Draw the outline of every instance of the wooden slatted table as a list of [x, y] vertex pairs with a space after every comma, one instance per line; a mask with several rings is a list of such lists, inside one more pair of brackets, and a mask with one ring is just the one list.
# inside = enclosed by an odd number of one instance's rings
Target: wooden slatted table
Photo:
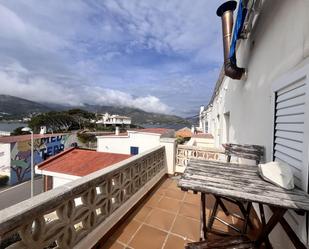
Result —
[[179, 180], [178, 185], [182, 190], [190, 190], [201, 193], [201, 238], [206, 238], [207, 231], [205, 209], [205, 194], [212, 194], [216, 196], [227, 197], [253, 203], [265, 204], [272, 209], [273, 215], [263, 227], [261, 233], [257, 239], [256, 244], [259, 246], [268, 239], [268, 235], [277, 224], [280, 223], [296, 247], [297, 248], [306, 248], [301, 242], [293, 230], [286, 221], [283, 216], [287, 210], [294, 210], [303, 213], [309, 211], [309, 195], [305, 192], [296, 188], [292, 190], [285, 190], [265, 181], [258, 175], [257, 166], [253, 166], [247, 165], [222, 162], [192, 159], [188, 164], [184, 173]]

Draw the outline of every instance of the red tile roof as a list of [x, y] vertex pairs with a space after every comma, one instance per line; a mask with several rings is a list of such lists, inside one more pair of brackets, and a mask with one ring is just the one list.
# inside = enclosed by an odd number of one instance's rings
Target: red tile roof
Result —
[[183, 128], [179, 130], [176, 132], [176, 136], [182, 137], [184, 138], [188, 137], [192, 137], [193, 134], [189, 128], [185, 127], [186, 128]]
[[[10, 143], [23, 141], [27, 141], [31, 139], [31, 135], [29, 134], [30, 135], [26, 135], [10, 136], [6, 136], [0, 137], [0, 143]], [[43, 138], [52, 137], [64, 135], [67, 133], [55, 133], [53, 134], [34, 134], [34, 139], [38, 139]]]
[[38, 165], [38, 169], [76, 176], [84, 176], [117, 163], [123, 160], [128, 159], [132, 155], [120, 154], [113, 153], [99, 152], [90, 150], [75, 148], [70, 148], [54, 156], [43, 162]]
[[213, 135], [208, 133], [198, 133], [200, 134], [195, 134], [191, 137], [198, 138], [209, 138], [209, 139], [213, 138]]

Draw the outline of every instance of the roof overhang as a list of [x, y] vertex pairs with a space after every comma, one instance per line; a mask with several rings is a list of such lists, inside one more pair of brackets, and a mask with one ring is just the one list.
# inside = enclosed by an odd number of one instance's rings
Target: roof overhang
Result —
[[36, 165], [35, 167], [35, 173], [37, 174], [49, 176], [61, 178], [63, 179], [74, 180], [81, 178], [80, 176], [66, 174], [52, 171], [45, 170], [39, 169]]

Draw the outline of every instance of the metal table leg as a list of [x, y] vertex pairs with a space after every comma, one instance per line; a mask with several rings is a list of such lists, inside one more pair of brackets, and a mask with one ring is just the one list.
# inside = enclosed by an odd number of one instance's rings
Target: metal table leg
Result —
[[206, 195], [205, 193], [201, 193], [201, 197], [200, 214], [200, 240], [202, 241], [206, 239], [207, 238], [207, 234], [206, 217]]
[[276, 208], [275, 211], [268, 222], [266, 223], [261, 232], [261, 233], [255, 243], [258, 248], [259, 248], [260, 245], [266, 241], [267, 241], [268, 237], [268, 236], [273, 229], [278, 223], [284, 215], [287, 210], [282, 208]]

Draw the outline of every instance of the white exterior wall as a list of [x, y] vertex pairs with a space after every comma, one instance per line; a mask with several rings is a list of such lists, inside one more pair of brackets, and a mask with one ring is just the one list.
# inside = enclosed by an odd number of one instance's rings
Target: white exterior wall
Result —
[[128, 131], [128, 136], [101, 136], [97, 137], [97, 151], [100, 152], [121, 153], [122, 154], [130, 154], [130, 146], [139, 147], [139, 154], [155, 147], [160, 145], [160, 140], [161, 134], [144, 133], [140, 133], [132, 131]]
[[188, 142], [186, 145], [191, 146], [195, 146], [205, 148], [213, 148], [214, 146], [214, 139], [212, 138], [204, 138], [192, 137]]
[[52, 179], [53, 177], [53, 189], [57, 187], [61, 186], [74, 180], [72, 179], [53, 176]]
[[97, 151], [100, 152], [120, 153], [121, 154], [130, 154], [129, 147], [129, 137], [125, 136], [99, 136], [101, 137], [97, 137]]
[[[256, 144], [264, 146], [266, 150], [266, 161], [272, 161], [273, 125], [273, 97], [272, 88], [277, 79], [281, 77], [297, 70], [305, 65], [309, 65], [309, 15], [309, 1], [301, 0], [289, 1], [269, 0], [265, 1], [257, 22], [252, 31], [249, 38], [240, 42], [239, 50], [237, 50], [238, 66], [248, 69], [247, 79], [236, 81], [226, 77], [225, 78], [217, 95], [212, 104], [211, 114], [208, 118], [209, 126], [214, 137], [216, 146], [220, 146], [224, 141], [224, 137], [227, 133], [225, 125], [224, 114], [230, 112], [229, 124], [229, 134], [230, 142], [241, 143]], [[277, 226], [271, 235], [271, 240], [275, 248], [293, 248], [285, 234], [281, 228]], [[304, 227], [299, 234], [304, 233]], [[287, 217], [288, 221], [292, 220]]]
[[5, 143], [7, 144], [0, 144], [0, 175], [6, 175], [10, 176], [10, 167], [11, 163], [10, 148], [10, 143]]
[[160, 143], [160, 145], [166, 146], [165, 147], [166, 162], [167, 168], [167, 173], [172, 175], [175, 173], [176, 157], [176, 138], [161, 138]]

